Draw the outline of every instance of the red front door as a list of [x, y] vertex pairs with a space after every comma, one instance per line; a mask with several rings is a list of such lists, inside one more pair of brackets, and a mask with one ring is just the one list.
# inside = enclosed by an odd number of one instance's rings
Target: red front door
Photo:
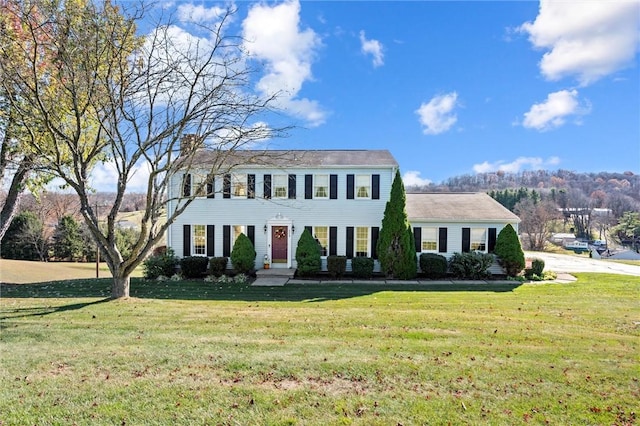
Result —
[[272, 263], [288, 263], [288, 243], [287, 226], [272, 226]]

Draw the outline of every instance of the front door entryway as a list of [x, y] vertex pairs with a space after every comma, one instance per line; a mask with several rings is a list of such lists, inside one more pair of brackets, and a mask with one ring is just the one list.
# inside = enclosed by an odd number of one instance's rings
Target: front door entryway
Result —
[[288, 226], [272, 226], [272, 239], [271, 237], [272, 245], [272, 251], [271, 255], [272, 263], [277, 264], [288, 263]]

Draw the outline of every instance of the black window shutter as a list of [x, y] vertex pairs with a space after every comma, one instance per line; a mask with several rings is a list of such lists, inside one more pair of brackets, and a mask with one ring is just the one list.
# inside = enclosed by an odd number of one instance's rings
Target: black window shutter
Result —
[[496, 242], [496, 228], [489, 228], [488, 237], [488, 253], [493, 253], [495, 248]]
[[191, 250], [190, 246], [191, 238], [191, 230], [190, 225], [185, 224], [184, 226], [183, 224], [183, 257], [186, 257], [191, 255]]
[[264, 174], [263, 191], [263, 198], [266, 199], [270, 199], [271, 197], [271, 176], [270, 174], [266, 174], [265, 176]]
[[372, 177], [372, 199], [380, 199], [380, 175], [378, 174], [373, 174]]
[[254, 225], [250, 225], [248, 226], [247, 227], [247, 236], [248, 238], [251, 242], [255, 249], [255, 227]]
[[206, 188], [207, 194], [207, 198], [215, 198], [215, 180], [213, 175], [209, 175], [207, 178], [207, 183]]
[[346, 256], [348, 259], [352, 259], [354, 254], [354, 227], [347, 227], [346, 230]]
[[337, 227], [330, 227], [329, 230], [329, 255], [333, 256], [337, 255]]
[[374, 260], [378, 258], [377, 251], [377, 245], [379, 234], [379, 227], [372, 227], [371, 230], [371, 256]]
[[229, 174], [225, 174], [223, 178], [223, 198], [227, 199], [232, 197], [231, 196], [231, 175]]
[[231, 226], [229, 225], [224, 225], [223, 228], [223, 256], [225, 257], [229, 257], [231, 253]]
[[338, 197], [338, 176], [335, 174], [331, 174], [330, 177], [330, 199], [337, 199]]
[[289, 174], [288, 179], [288, 198], [291, 199], [296, 199], [296, 175], [294, 174]]
[[313, 231], [312, 226], [306, 226], [304, 227], [306, 231], [307, 229], [312, 236], [313, 236]]
[[183, 197], [190, 197], [191, 195], [191, 174], [185, 174], [184, 176], [183, 189]]
[[255, 197], [255, 174], [248, 174], [248, 193], [247, 197], [250, 199], [254, 199]]
[[312, 199], [313, 197], [313, 175], [309, 174], [305, 174], [305, 199]]
[[355, 185], [354, 179], [354, 175], [352, 174], [348, 174], [347, 177], [347, 199], [354, 199], [354, 183]]
[[443, 227], [439, 228], [439, 234], [438, 251], [441, 253], [446, 253], [447, 251], [447, 239], [448, 241], [447, 233], [447, 229], [446, 227]]
[[421, 227], [414, 227], [413, 230], [415, 246], [415, 250], [416, 252], [420, 252], [422, 251], [421, 238]]
[[462, 228], [462, 252], [465, 253], [470, 252], [470, 228]]
[[214, 255], [214, 225], [207, 225], [206, 229], [207, 247], [207, 256], [209, 257], [213, 257]]

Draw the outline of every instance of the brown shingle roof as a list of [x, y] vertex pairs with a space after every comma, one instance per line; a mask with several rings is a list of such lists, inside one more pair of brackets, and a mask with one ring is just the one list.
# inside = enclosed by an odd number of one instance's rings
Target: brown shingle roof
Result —
[[276, 167], [327, 167], [336, 166], [345, 167], [352, 166], [356, 167], [383, 166], [398, 167], [398, 163], [388, 150], [267, 150], [237, 150], [231, 153], [220, 151], [201, 150], [198, 154], [198, 163], [205, 163], [212, 160], [224, 158], [224, 164], [236, 166], [243, 165], [271, 166]]
[[413, 222], [418, 221], [493, 221], [520, 222], [519, 218], [488, 195], [484, 193], [407, 193], [406, 198], [406, 209], [409, 220]]

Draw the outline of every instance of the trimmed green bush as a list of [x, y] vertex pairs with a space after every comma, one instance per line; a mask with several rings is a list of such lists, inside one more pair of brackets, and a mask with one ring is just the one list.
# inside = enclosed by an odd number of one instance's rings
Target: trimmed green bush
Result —
[[475, 280], [488, 278], [490, 274], [488, 270], [493, 263], [494, 258], [491, 254], [476, 252], [470, 252], [468, 253], [455, 253], [449, 261], [449, 270], [456, 278], [467, 279], [471, 279]]
[[318, 273], [321, 268], [321, 248], [317, 241], [313, 237], [311, 233], [308, 229], [305, 229], [300, 237], [296, 251], [297, 272], [299, 276], [304, 277], [312, 276]]
[[374, 260], [369, 257], [354, 257], [351, 261], [352, 273], [355, 278], [363, 278], [368, 279], [372, 278], [373, 274], [374, 264]]
[[524, 274], [527, 279], [534, 280], [543, 279], [545, 263], [543, 259], [537, 258], [533, 258], [531, 261], [531, 268], [526, 268]]
[[209, 263], [209, 259], [204, 256], [188, 256], [180, 259], [181, 274], [186, 278], [201, 278], [206, 272]]
[[425, 277], [433, 279], [440, 278], [446, 276], [448, 268], [448, 263], [446, 257], [438, 254], [432, 253], [422, 253], [419, 258], [420, 268], [423, 273]]
[[164, 253], [148, 257], [143, 263], [143, 274], [146, 279], [155, 279], [161, 276], [170, 277], [174, 275], [176, 267], [180, 261], [174, 254], [173, 249], [169, 249]]
[[504, 269], [507, 275], [514, 277], [520, 274], [525, 266], [525, 257], [518, 237], [511, 224], [507, 224], [500, 232], [497, 237], [494, 252], [498, 258], [499, 262]]
[[333, 255], [327, 257], [327, 269], [330, 276], [334, 279], [343, 277], [346, 270], [346, 266], [347, 260], [346, 256], [337, 256]]
[[256, 252], [249, 238], [242, 232], [235, 241], [231, 254], [231, 262], [235, 271], [240, 274], [244, 274], [249, 275], [255, 268], [255, 264]]
[[209, 274], [215, 277], [219, 277], [225, 274], [228, 262], [228, 257], [214, 257], [209, 260]]

